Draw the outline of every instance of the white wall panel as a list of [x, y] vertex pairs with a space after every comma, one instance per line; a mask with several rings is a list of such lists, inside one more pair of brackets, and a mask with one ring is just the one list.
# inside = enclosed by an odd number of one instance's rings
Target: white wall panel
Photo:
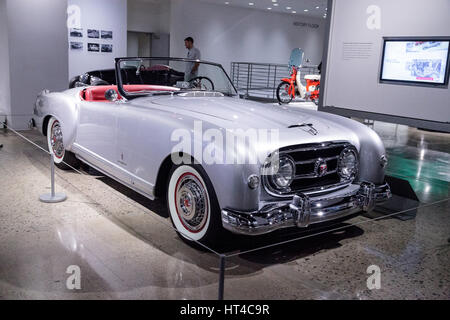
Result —
[[[195, 40], [195, 44], [201, 51], [203, 59], [221, 63], [228, 72], [232, 61], [280, 63], [287, 64], [291, 50], [296, 47], [302, 47], [305, 51], [305, 56], [311, 59], [311, 64], [317, 64], [321, 61], [324, 37], [325, 19], [310, 18], [298, 15], [267, 12], [259, 10], [228, 6], [211, 4], [196, 0], [173, 0], [171, 7], [171, 27], [170, 32], [171, 38], [170, 45], [171, 56], [178, 57], [186, 57], [186, 52], [183, 39], [191, 35]], [[319, 28], [293, 26], [296, 21], [318, 24]]]
[[[425, 1], [417, 0], [352, 0], [334, 0], [331, 18], [331, 29], [328, 56], [327, 70], [323, 105], [359, 111], [440, 122], [450, 122], [450, 88], [435, 88], [379, 83], [378, 79], [382, 52], [383, 37], [414, 36], [450, 36], [450, 0], [442, 0]], [[363, 43], [370, 44], [370, 48], [364, 58], [345, 59], [343, 52], [344, 43]], [[380, 8], [380, 29], [369, 29], [366, 24], [370, 16], [367, 12], [368, 7], [375, 4]]]
[[3, 122], [5, 120], [5, 116], [11, 114], [10, 107], [10, 89], [9, 56], [8, 33], [7, 19], [6, 4], [6, 0], [0, 0], [0, 71], [1, 69], [0, 76], [0, 122]]
[[54, 91], [67, 88], [68, 82], [68, 61], [67, 52], [68, 48], [66, 23], [67, 17], [67, 2], [59, 0], [41, 0], [37, 1], [23, 0], [6, 0], [9, 43], [11, 102], [11, 108], [10, 123], [17, 129], [26, 129], [32, 113], [37, 94], [45, 88]]
[[[127, 56], [127, 0], [68, 0], [68, 5], [78, 5], [81, 11], [81, 26], [83, 30], [83, 38], [69, 37], [69, 41], [83, 42], [84, 46], [82, 51], [69, 50], [69, 78], [93, 70], [114, 68], [114, 58]], [[92, 29], [109, 31], [113, 31], [113, 40], [108, 40], [87, 38], [87, 29]], [[113, 44], [113, 53], [92, 52], [88, 52], [87, 48], [88, 43]]]

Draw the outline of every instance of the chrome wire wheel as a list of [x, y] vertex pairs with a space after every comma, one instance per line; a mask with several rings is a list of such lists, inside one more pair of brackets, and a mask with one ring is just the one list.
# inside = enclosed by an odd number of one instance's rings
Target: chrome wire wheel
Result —
[[63, 159], [65, 150], [64, 148], [62, 132], [61, 127], [58, 120], [55, 120], [52, 125], [51, 130], [51, 134], [50, 139], [52, 151], [55, 157], [59, 159]]
[[219, 223], [219, 215], [212, 217], [211, 213], [213, 209], [217, 212], [218, 206], [214, 197], [211, 201], [211, 192], [214, 195], [210, 182], [201, 167], [192, 165], [182, 165], [174, 167], [169, 175], [170, 177], [167, 188], [167, 199], [168, 209], [172, 222], [178, 233], [182, 238], [190, 242], [195, 241], [205, 241], [212, 236]]
[[65, 157], [67, 156], [63, 140], [63, 136], [61, 123], [54, 117], [50, 117], [47, 127], [47, 136], [48, 150], [53, 156], [54, 161], [56, 165], [62, 164], [63, 161], [66, 161]]
[[181, 222], [186, 229], [191, 232], [199, 232], [205, 225], [208, 213], [207, 193], [201, 181], [192, 173], [184, 173], [178, 180], [175, 192], [175, 198], [176, 210]]

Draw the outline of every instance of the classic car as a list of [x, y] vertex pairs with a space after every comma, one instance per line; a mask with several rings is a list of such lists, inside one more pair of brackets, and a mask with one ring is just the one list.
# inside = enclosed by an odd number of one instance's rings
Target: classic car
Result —
[[[391, 195], [385, 176], [386, 157], [383, 143], [375, 132], [359, 122], [327, 113], [262, 103], [241, 99], [230, 79], [221, 65], [205, 61], [171, 58], [162, 61], [152, 58], [116, 58], [116, 85], [82, 86], [59, 92], [42, 91], [36, 101], [32, 123], [47, 137], [48, 147], [58, 167], [76, 167], [83, 162], [150, 199], [165, 198], [172, 222], [180, 236], [188, 242], [197, 241], [207, 244], [219, 243], [223, 230], [248, 235], [257, 235], [288, 227], [306, 228], [310, 225], [336, 219], [344, 219], [359, 212], [372, 210], [377, 203], [387, 200]], [[174, 69], [181, 76], [196, 63], [199, 70], [186, 82], [182, 76], [172, 78]], [[261, 135], [254, 140], [254, 132]]]

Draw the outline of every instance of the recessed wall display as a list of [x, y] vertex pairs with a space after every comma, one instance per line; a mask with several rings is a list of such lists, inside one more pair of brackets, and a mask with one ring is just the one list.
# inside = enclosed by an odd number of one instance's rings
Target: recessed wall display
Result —
[[82, 51], [83, 49], [83, 43], [81, 42], [72, 42], [71, 40], [70, 45], [70, 49], [73, 50], [78, 51]]
[[100, 50], [100, 45], [97, 43], [88, 43], [88, 51], [91, 52], [99, 52]]
[[101, 38], [103, 39], [112, 40], [113, 38], [113, 32], [111, 31], [106, 31], [102, 30], [101, 33]]
[[89, 29], [87, 30], [88, 38], [98, 38], [100, 37], [100, 33], [99, 30], [93, 29]]
[[70, 28], [70, 37], [83, 37], [83, 29], [81, 28]]
[[396, 38], [385, 38], [384, 43], [380, 75], [380, 82], [409, 83], [420, 85], [444, 86], [448, 84], [449, 54], [450, 46], [450, 39], [438, 39], [440, 38], [428, 39]]
[[113, 45], [111, 44], [102, 44], [101, 47], [101, 52], [112, 53], [113, 49]]

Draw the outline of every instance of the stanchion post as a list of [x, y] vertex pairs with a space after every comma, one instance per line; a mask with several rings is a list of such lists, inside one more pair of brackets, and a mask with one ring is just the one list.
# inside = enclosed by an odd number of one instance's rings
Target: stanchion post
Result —
[[51, 193], [49, 194], [44, 194], [39, 197], [40, 201], [46, 203], [56, 203], [60, 202], [65, 201], [67, 197], [64, 193], [55, 193], [55, 181], [54, 177], [55, 173], [54, 156], [51, 152], [50, 154], [50, 159], [51, 165], [50, 163], [51, 171]]
[[220, 255], [220, 259], [219, 276], [218, 296], [218, 300], [223, 300], [224, 298], [224, 285], [225, 267], [225, 257], [224, 255]]

